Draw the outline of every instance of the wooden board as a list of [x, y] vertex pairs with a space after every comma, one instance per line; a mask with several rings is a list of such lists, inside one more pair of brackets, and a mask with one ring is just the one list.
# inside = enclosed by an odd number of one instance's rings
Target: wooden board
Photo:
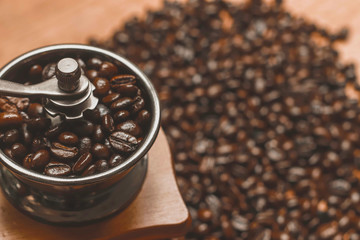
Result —
[[89, 239], [156, 239], [180, 236], [186, 233], [190, 224], [190, 219], [189, 214], [179, 192], [175, 181], [171, 156], [164, 132], [161, 130], [157, 139], [149, 153], [149, 166], [147, 175], [142, 189], [136, 199], [132, 202], [130, 206], [116, 216], [97, 223], [81, 227], [58, 227], [51, 225], [41, 223], [31, 219], [21, 213], [8, 202], [0, 192], [0, 239], [15, 240], [33, 240], [50, 239], [54, 240]]

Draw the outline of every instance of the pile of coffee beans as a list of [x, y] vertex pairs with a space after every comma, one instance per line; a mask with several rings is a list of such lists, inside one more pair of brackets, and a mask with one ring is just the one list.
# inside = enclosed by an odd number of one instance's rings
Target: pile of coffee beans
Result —
[[[118, 68], [115, 64], [94, 57], [86, 60], [77, 59], [82, 71], [95, 86], [94, 95], [99, 99], [99, 103], [95, 109], [85, 111], [83, 119], [75, 120], [64, 120], [58, 123], [47, 116], [40, 99], [19, 98], [6, 96], [0, 97], [0, 138], [1, 148], [6, 155], [26, 168], [51, 176], [62, 176], [77, 177], [91, 175], [102, 172], [119, 165], [127, 159], [138, 147], [147, 133], [151, 117], [144, 94], [139, 85], [136, 76], [127, 74], [120, 74]], [[44, 65], [36, 64], [30, 67], [25, 79], [29, 80], [23, 84], [29, 85], [48, 80], [55, 75], [56, 62]]]
[[301, 18], [294, 17], [284, 9], [280, 1], [265, 3], [259, 0], [231, 3], [220, 0], [190, 0], [183, 3], [165, 1], [162, 9], [148, 12], [144, 19], [131, 19], [105, 42], [90, 40], [91, 44], [104, 47], [125, 56], [139, 65], [155, 84], [162, 103], [162, 125], [166, 133], [173, 153], [178, 184], [193, 219], [192, 227], [186, 239], [352, 239], [360, 239], [360, 119], [358, 102], [347, 97], [343, 88], [347, 85], [355, 85], [354, 65], [344, 65], [338, 59], [338, 53], [333, 46], [334, 42], [346, 39], [346, 29], [334, 34]]

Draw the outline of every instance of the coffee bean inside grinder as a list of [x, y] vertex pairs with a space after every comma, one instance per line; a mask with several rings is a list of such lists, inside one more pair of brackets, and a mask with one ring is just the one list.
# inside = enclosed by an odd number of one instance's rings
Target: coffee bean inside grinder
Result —
[[[93, 95], [100, 100], [94, 110], [87, 110], [83, 112], [83, 116], [74, 120], [62, 117], [60, 121], [55, 121], [46, 110], [42, 98], [38, 97], [29, 98], [4, 96], [0, 96], [0, 145], [3, 152], [10, 158], [25, 168], [50, 176], [59, 176], [78, 177], [91, 175], [105, 171], [122, 163], [137, 149], [148, 132], [151, 116], [146, 98], [136, 76], [131, 74], [121, 74], [119, 68], [113, 63], [95, 57], [87, 59], [75, 59], [80, 69], [80, 74], [86, 76], [94, 87]], [[56, 74], [58, 62], [50, 62], [45, 64], [35, 63], [29, 68], [25, 78], [27, 80], [23, 85], [33, 85], [53, 79]], [[66, 81], [62, 86], [66, 90], [73, 90]]]

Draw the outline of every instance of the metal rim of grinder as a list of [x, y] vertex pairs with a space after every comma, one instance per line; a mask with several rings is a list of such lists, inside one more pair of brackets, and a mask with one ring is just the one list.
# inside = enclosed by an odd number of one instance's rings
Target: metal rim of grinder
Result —
[[[0, 79], [5, 75], [12, 75], [20, 65], [27, 64], [36, 58], [57, 57], [78, 56], [80, 52], [87, 57], [94, 56], [99, 56], [110, 61], [116, 61], [117, 64], [131, 72], [138, 77], [141, 86], [147, 95], [152, 116], [148, 133], [139, 147], [127, 160], [118, 166], [115, 167], [104, 172], [89, 176], [76, 178], [63, 178], [47, 176], [24, 168], [16, 163], [4, 154], [2, 150], [0, 150], [0, 160], [2, 164], [12, 172], [20, 175], [23, 177], [33, 181], [62, 186], [66, 185], [67, 186], [87, 184], [103, 181], [112, 176], [125, 172], [134, 166], [138, 161], [142, 159], [149, 150], [156, 139], [160, 126], [160, 105], [158, 97], [154, 88], [147, 76], [137, 67], [128, 60], [121, 56], [109, 51], [100, 48], [78, 44], [61, 44], [57, 45], [53, 45], [33, 50], [22, 55], [16, 58], [0, 69]], [[62, 87], [66, 85], [65, 83]]]

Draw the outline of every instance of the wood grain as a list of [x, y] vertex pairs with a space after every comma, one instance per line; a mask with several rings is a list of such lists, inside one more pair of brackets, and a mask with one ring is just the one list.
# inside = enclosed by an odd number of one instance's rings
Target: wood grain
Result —
[[136, 199], [132, 202], [130, 206], [116, 216], [97, 223], [81, 227], [58, 227], [38, 222], [24, 215], [17, 210], [0, 194], [0, 238], [10, 240], [33, 240], [50, 239], [54, 240], [73, 239], [155, 239], [179, 236], [185, 234], [188, 229], [190, 222], [189, 214], [179, 192], [175, 181], [170, 151], [163, 131], [161, 130], [157, 139], [149, 153], [149, 166], [147, 175], [142, 189]]

